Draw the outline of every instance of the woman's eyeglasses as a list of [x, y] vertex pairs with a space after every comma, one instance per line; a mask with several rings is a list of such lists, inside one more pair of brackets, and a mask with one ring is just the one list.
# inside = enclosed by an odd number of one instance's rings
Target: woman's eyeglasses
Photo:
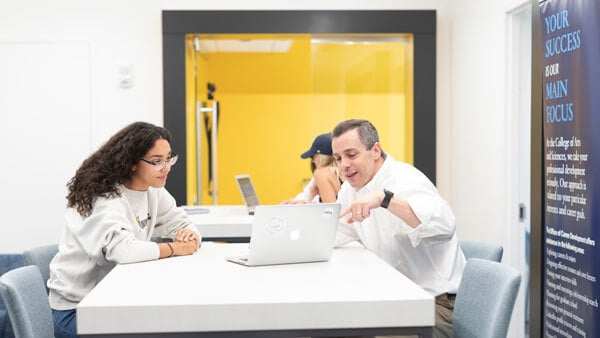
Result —
[[176, 163], [178, 159], [178, 155], [174, 154], [172, 154], [167, 160], [163, 161], [151, 161], [141, 158], [142, 161], [151, 165], [158, 171], [162, 170], [166, 165], [172, 166]]

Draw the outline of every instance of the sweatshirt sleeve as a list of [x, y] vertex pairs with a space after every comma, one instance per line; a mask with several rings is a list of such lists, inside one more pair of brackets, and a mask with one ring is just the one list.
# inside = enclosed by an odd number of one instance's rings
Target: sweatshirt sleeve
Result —
[[197, 233], [201, 241], [201, 234], [183, 209], [176, 206], [176, 202], [173, 196], [164, 188], [156, 189], [156, 225], [154, 231], [154, 235], [174, 239], [179, 229], [187, 228]]
[[[127, 217], [127, 209], [122, 199], [110, 199], [100, 198], [96, 201], [92, 214], [80, 222], [70, 222], [71, 230], [89, 256], [96, 261], [98, 265], [103, 266], [109, 262], [118, 263], [127, 263], [158, 259], [160, 253], [157, 244], [136, 238], [133, 224]], [[78, 217], [72, 213], [70, 217]]]

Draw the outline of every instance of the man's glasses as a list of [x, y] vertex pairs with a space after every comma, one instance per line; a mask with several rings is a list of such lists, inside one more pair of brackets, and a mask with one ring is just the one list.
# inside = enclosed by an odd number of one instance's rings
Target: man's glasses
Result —
[[172, 166], [176, 163], [178, 159], [178, 155], [174, 154], [172, 154], [167, 160], [163, 161], [150, 161], [142, 158], [141, 160], [153, 166], [158, 171], [162, 170], [166, 165]]

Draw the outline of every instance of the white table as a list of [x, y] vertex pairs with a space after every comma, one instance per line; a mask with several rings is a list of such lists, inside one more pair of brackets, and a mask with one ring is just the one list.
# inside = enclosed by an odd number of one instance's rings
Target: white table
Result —
[[226, 261], [223, 257], [247, 253], [248, 243], [225, 244], [208, 242], [194, 255], [140, 263], [119, 265], [81, 301], [77, 308], [78, 334], [94, 337], [112, 337], [130, 334], [125, 337], [146, 337], [152, 334], [165, 337], [229, 337], [233, 336], [272, 337], [354, 335], [418, 334], [430, 338], [434, 321], [434, 298], [425, 291], [369, 251], [357, 244], [335, 249], [332, 259], [328, 262], [251, 267], [242, 266]]
[[[189, 216], [199, 230], [203, 237], [203, 240], [210, 241], [249, 242], [252, 226], [253, 216], [249, 215], [246, 205], [221, 205], [213, 206], [203, 205], [196, 208], [207, 209], [209, 213], [195, 214], [192, 212]], [[193, 206], [187, 206], [186, 209], [193, 209]]]

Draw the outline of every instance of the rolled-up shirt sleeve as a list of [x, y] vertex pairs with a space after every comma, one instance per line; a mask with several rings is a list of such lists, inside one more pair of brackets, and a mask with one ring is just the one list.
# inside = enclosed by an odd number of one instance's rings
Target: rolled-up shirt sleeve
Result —
[[447, 241], [454, 235], [455, 229], [455, 218], [450, 206], [437, 192], [432, 185], [429, 190], [424, 187], [414, 188], [410, 191], [405, 193], [405, 199], [421, 223], [415, 228], [406, 227], [406, 233], [410, 239], [413, 246], [418, 246], [421, 240], [436, 241]]
[[[380, 217], [375, 226], [381, 226], [385, 222], [405, 234], [414, 248], [424, 241], [432, 242], [447, 241], [455, 234], [455, 218], [450, 206], [440, 195], [431, 181], [420, 171], [414, 167], [402, 162], [396, 162], [392, 159], [388, 158], [372, 180], [364, 188], [357, 192], [358, 196], [385, 189], [394, 192], [394, 197], [405, 200], [420, 223], [414, 228], [405, 223], [400, 217], [380, 208], [376, 209], [378, 213], [383, 211], [391, 218]], [[374, 223], [368, 219], [363, 223]]]

